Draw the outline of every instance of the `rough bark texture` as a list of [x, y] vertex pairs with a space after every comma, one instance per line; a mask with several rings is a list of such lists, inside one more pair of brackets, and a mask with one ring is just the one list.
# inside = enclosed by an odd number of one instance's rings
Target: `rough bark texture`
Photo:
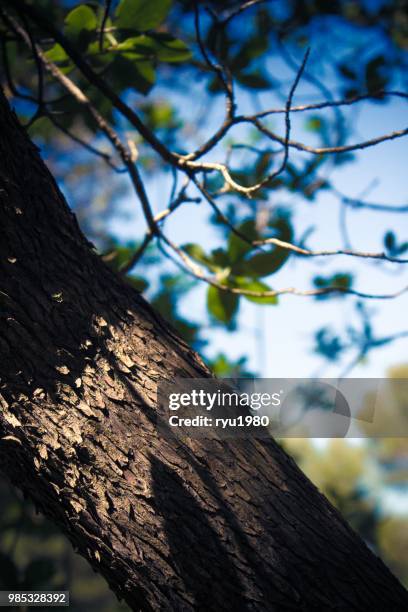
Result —
[[75, 548], [106, 578], [113, 590], [135, 610], [232, 610], [408, 610], [408, 594], [378, 558], [372, 553], [273, 440], [260, 441], [172, 440], [158, 433], [155, 398], [157, 382], [179, 376], [210, 376], [199, 357], [178, 338], [137, 293], [105, 267], [83, 235], [50, 173], [0, 93], [0, 275], [0, 468], [8, 478], [25, 492], [67, 534]]

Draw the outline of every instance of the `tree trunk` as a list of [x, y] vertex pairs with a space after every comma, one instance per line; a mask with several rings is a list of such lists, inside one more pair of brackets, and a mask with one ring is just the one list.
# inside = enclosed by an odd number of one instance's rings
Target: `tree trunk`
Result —
[[408, 593], [273, 440], [176, 440], [162, 435], [157, 427], [156, 387], [159, 380], [172, 380], [175, 376], [210, 377], [201, 360], [163, 321], [139, 295], [103, 264], [79, 229], [57, 185], [0, 92], [0, 274], [0, 469], [69, 537], [73, 545], [108, 582], [117, 595], [124, 598], [133, 610], [233, 610], [407, 610]]

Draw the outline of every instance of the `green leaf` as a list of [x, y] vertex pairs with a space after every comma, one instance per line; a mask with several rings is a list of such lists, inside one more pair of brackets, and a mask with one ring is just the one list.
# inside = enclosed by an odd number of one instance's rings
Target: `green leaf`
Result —
[[290, 255], [290, 251], [279, 247], [274, 247], [273, 249], [267, 252], [258, 252], [242, 263], [241, 270], [249, 276], [256, 277], [263, 277], [274, 273], [282, 267]]
[[[281, 247], [275, 246], [268, 250], [258, 251], [250, 255], [251, 246], [246, 243], [235, 236], [232, 240], [232, 233], [230, 239], [233, 243], [236, 251], [240, 248], [239, 255], [235, 259], [232, 268], [232, 273], [239, 276], [245, 276], [253, 278], [267, 276], [276, 272], [286, 261], [290, 255], [290, 251]], [[284, 241], [291, 242], [293, 233], [292, 227], [288, 219], [284, 216], [279, 216], [272, 219], [268, 226], [275, 231], [275, 236]], [[242, 233], [249, 236], [252, 240], [260, 236], [256, 231], [254, 220], [246, 221], [239, 229]]]
[[168, 101], [161, 100], [150, 100], [139, 107], [143, 112], [145, 124], [153, 131], [160, 130], [173, 130], [182, 126], [182, 122], [178, 117], [175, 110]]
[[156, 79], [156, 73], [152, 63], [148, 61], [144, 61], [133, 64], [133, 68], [135, 72], [136, 77], [134, 81], [131, 85], [136, 89], [142, 93], [146, 95], [150, 91], [154, 84]]
[[[227, 250], [230, 261], [234, 263], [243, 258], [253, 247], [246, 241], [241, 238], [235, 233], [231, 232], [229, 237]], [[259, 238], [256, 228], [254, 219], [249, 219], [236, 228], [249, 242]]]
[[339, 64], [337, 67], [341, 75], [345, 78], [351, 81], [356, 81], [357, 79], [357, 75], [355, 71], [350, 68], [347, 64]]
[[182, 250], [183, 250], [193, 259], [198, 262], [204, 264], [208, 269], [212, 263], [212, 259], [208, 256], [200, 245], [192, 243], [188, 243], [181, 246]]
[[133, 88], [146, 95], [151, 89], [155, 83], [156, 75], [152, 62], [147, 60], [137, 61], [130, 60], [126, 57], [116, 56], [114, 61], [109, 68], [111, 77], [117, 87], [123, 89]]
[[395, 234], [391, 231], [387, 231], [384, 238], [384, 244], [386, 248], [389, 252], [393, 252], [395, 248], [396, 242]]
[[86, 55], [89, 60], [92, 60], [92, 64], [95, 69], [102, 70], [113, 61], [115, 57], [115, 53], [111, 47], [109, 42], [105, 36], [104, 40], [102, 53], [100, 49], [99, 40], [95, 40], [89, 43], [86, 50]]
[[207, 306], [210, 313], [215, 319], [223, 323], [227, 324], [231, 323], [232, 320], [237, 311], [239, 303], [239, 296], [219, 289], [213, 286], [209, 286], [207, 293]]
[[[341, 289], [351, 289], [353, 282], [353, 276], [349, 273], [346, 272], [342, 273], [340, 272], [328, 277], [318, 276], [313, 279], [313, 282], [316, 288], [335, 287]], [[335, 297], [342, 297], [346, 294], [345, 293], [327, 294], [317, 295], [315, 299], [329, 299]]]
[[164, 21], [172, 5], [172, 0], [121, 0], [116, 11], [116, 26], [123, 29], [133, 29], [139, 31], [146, 31], [157, 27]]
[[57, 64], [61, 71], [66, 74], [72, 70], [73, 66], [68, 56], [62, 46], [56, 43], [50, 49], [45, 52], [45, 56], [51, 61]]
[[131, 242], [124, 246], [115, 246], [115, 250], [111, 250], [104, 254], [104, 259], [107, 265], [113, 269], [117, 271], [121, 268], [121, 266], [128, 262], [128, 261], [134, 253], [137, 247], [137, 243]]
[[109, 49], [115, 53], [120, 52], [122, 56], [130, 60], [135, 60], [139, 59], [144, 60], [148, 57], [153, 59], [154, 55], [151, 43], [149, 45], [149, 38], [143, 34], [142, 36], [130, 37]]
[[88, 5], [80, 5], [72, 10], [65, 19], [65, 23], [64, 32], [68, 39], [76, 43], [83, 43], [79, 46], [86, 48], [90, 40], [89, 34], [95, 31], [97, 26], [97, 20], [94, 12]]
[[251, 89], [265, 90], [271, 88], [271, 84], [269, 80], [258, 71], [255, 71], [251, 73], [238, 73], [236, 76], [240, 84], [245, 86]]
[[[248, 243], [260, 237], [253, 219], [249, 219], [240, 225], [237, 229], [243, 236], [247, 237], [249, 242], [242, 239], [235, 233], [231, 232], [228, 244], [228, 254], [232, 265], [231, 270], [234, 275], [243, 276], [248, 276], [253, 278], [265, 276], [269, 275], [275, 272], [283, 265], [290, 255], [290, 251], [279, 247], [274, 247], [265, 252], [258, 251], [253, 254], [249, 254], [253, 247]], [[282, 240], [286, 241], [290, 241], [292, 237], [292, 228], [290, 223], [287, 218], [281, 216], [273, 219], [269, 224], [269, 227], [275, 230], [275, 235]]]
[[229, 267], [230, 263], [227, 253], [222, 249], [220, 248], [212, 250], [210, 255], [206, 254], [200, 245], [191, 243], [187, 243], [181, 247], [191, 258], [200, 263], [213, 272], [219, 272]]
[[176, 62], [182, 62], [190, 59], [192, 55], [190, 50], [184, 41], [183, 41], [165, 33], [157, 33], [151, 36], [154, 38], [156, 56], [159, 61], [175, 63]]
[[259, 182], [266, 177], [265, 176], [269, 172], [273, 155], [271, 151], [264, 151], [259, 157], [255, 167], [255, 180]]
[[55, 45], [45, 52], [46, 57], [50, 60], [56, 63], [62, 62], [68, 60], [68, 57], [65, 51], [60, 44], [56, 44]]
[[309, 131], [314, 132], [320, 132], [322, 128], [323, 124], [322, 120], [320, 117], [316, 116], [311, 116], [306, 122], [305, 128]]
[[316, 344], [315, 351], [324, 357], [328, 360], [333, 362], [337, 360], [342, 352], [344, 351], [345, 347], [343, 343], [340, 338], [333, 333], [330, 328], [325, 327], [318, 330], [315, 334], [315, 338]]
[[168, 62], [172, 63], [185, 61], [191, 57], [191, 53], [187, 46], [184, 42], [169, 35], [156, 35], [154, 38], [147, 35], [142, 35], [134, 37], [130, 37], [110, 49], [114, 52], [120, 52], [129, 59], [135, 60], [136, 59], [153, 58], [158, 61]]
[[384, 73], [385, 63], [385, 58], [380, 55], [371, 60], [366, 66], [365, 77], [367, 90], [370, 92], [374, 92], [379, 90], [384, 89], [387, 84], [388, 80]]
[[[271, 291], [271, 288], [266, 284], [260, 281], [256, 280], [243, 278], [239, 277], [235, 277], [234, 280], [235, 285], [241, 289], [257, 292], [264, 292]], [[245, 295], [241, 296], [252, 302], [265, 305], [276, 305], [278, 302], [278, 296], [257, 297], [243, 294]]]
[[216, 377], [221, 378], [243, 378], [254, 377], [254, 374], [250, 372], [246, 369], [247, 363], [247, 357], [241, 357], [235, 361], [230, 359], [221, 351], [214, 359], [209, 361], [209, 366]]
[[211, 251], [211, 260], [215, 268], [220, 269], [224, 269], [229, 268], [231, 263], [228, 255], [222, 248], [218, 248]]
[[404, 254], [408, 249], [408, 242], [398, 243], [397, 239], [393, 231], [387, 231], [384, 237], [384, 245], [389, 255], [394, 256], [398, 256]]
[[146, 279], [142, 277], [133, 275], [131, 276], [127, 276], [126, 278], [126, 282], [139, 292], [141, 293], [147, 289], [149, 285], [149, 284]]
[[235, 73], [244, 69], [247, 68], [252, 61], [262, 55], [268, 48], [269, 41], [267, 36], [262, 36], [259, 31], [255, 30], [254, 36], [245, 42], [230, 61], [229, 64], [231, 70]]
[[354, 87], [350, 88], [345, 89], [344, 93], [344, 97], [347, 99], [352, 99], [356, 97], [361, 94], [361, 92], [358, 88]]

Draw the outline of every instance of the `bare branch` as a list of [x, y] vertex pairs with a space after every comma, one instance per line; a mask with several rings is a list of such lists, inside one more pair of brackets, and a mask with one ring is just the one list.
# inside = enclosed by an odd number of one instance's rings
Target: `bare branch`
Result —
[[315, 251], [306, 249], [284, 241], [282, 241], [276, 238], [265, 238], [267, 239], [254, 241], [252, 245], [262, 245], [271, 244], [294, 252], [299, 255], [312, 257], [344, 255], [353, 257], [375, 259], [404, 264], [408, 263], [408, 259], [401, 259], [389, 256], [383, 252], [379, 253], [356, 251], [347, 249], [345, 250], [340, 249]]
[[204, 196], [217, 215], [221, 222], [225, 225], [236, 235], [242, 240], [252, 247], [257, 248], [263, 251], [262, 247], [268, 245], [273, 245], [293, 252], [298, 255], [309, 257], [330, 256], [345, 255], [360, 258], [374, 259], [403, 264], [408, 263], [408, 259], [397, 258], [390, 256], [383, 252], [378, 253], [370, 252], [357, 251], [349, 249], [323, 250], [318, 251], [314, 250], [310, 250], [276, 238], [267, 238], [260, 240], [251, 240], [236, 228], [222, 212], [206, 188], [194, 177], [193, 182]]
[[243, 186], [233, 180], [229, 170], [225, 164], [211, 163], [200, 164], [188, 161], [186, 163], [189, 168], [212, 169], [220, 172], [228, 185], [234, 190], [244, 194], [249, 197], [255, 192], [282, 173], [286, 167], [289, 155], [289, 141], [291, 127], [290, 118], [290, 109], [294, 94], [301, 78], [303, 72], [310, 53], [310, 49], [308, 49], [305, 54], [301, 65], [289, 93], [286, 105], [285, 118], [286, 133], [282, 143], [284, 147], [284, 153], [282, 161], [278, 169], [267, 176], [258, 183], [252, 186]]
[[[327, 101], [333, 101], [333, 95], [331, 89], [328, 87], [319, 79], [314, 74], [310, 74], [305, 69], [303, 78], [319, 91]], [[344, 117], [339, 107], [333, 106], [332, 108], [335, 119], [335, 123], [337, 135], [337, 139], [336, 146], [341, 145], [344, 137]], [[296, 74], [299, 68], [295, 60], [294, 60], [280, 37], [278, 37], [278, 43], [282, 57], [286, 63]]]
[[[136, 113], [125, 104], [106, 83], [100, 75], [96, 74], [87, 62], [72, 46], [65, 36], [44, 17], [41, 11], [37, 10], [34, 6], [25, 4], [24, 0], [6, 0], [6, 2], [22, 10], [41, 27], [45, 29], [64, 49], [74, 63], [91, 84], [97, 87], [130, 122], [164, 160], [183, 170], [199, 171], [214, 170], [219, 170], [231, 188], [248, 195], [260, 188], [257, 184], [247, 189], [233, 181], [227, 168], [222, 164], [216, 163], [198, 164], [193, 161], [198, 155], [202, 155], [216, 144], [234, 123], [251, 123], [260, 131], [273, 141], [278, 142], [284, 146], [319, 155], [329, 153], [342, 153], [366, 148], [390, 140], [404, 136], [408, 133], [408, 129], [398, 131], [363, 142], [352, 145], [333, 147], [314, 148], [303, 144], [278, 135], [272, 132], [257, 119], [249, 117], [237, 117], [224, 123], [213, 138], [197, 152], [183, 157], [172, 153], [165, 146], [144, 124]], [[286, 108], [286, 115], [291, 109]], [[265, 182], [271, 179], [266, 178]]]
[[[38, 105], [38, 98], [22, 92], [18, 90], [14, 82], [11, 74], [10, 65], [7, 48], [7, 39], [0, 34], [0, 45], [1, 45], [4, 74], [6, 78], [7, 85], [10, 91], [14, 97], [34, 103]], [[48, 105], [54, 104], [60, 102], [68, 97], [67, 95], [63, 95], [52, 99], [43, 101], [44, 108]], [[0, 14], [4, 19], [6, 16], [0, 9]]]
[[[187, 202], [198, 203], [202, 200], [199, 198], [195, 198], [187, 197], [185, 192], [188, 186], [188, 181], [182, 188], [177, 196], [166, 209], [155, 215], [154, 220], [156, 226], [163, 221], [182, 204]], [[154, 237], [154, 234], [149, 230], [148, 230], [138, 248], [127, 262], [121, 266], [120, 271], [122, 275], [128, 274], [141, 258]], [[162, 236], [161, 231], [159, 236]]]
[[105, 7], [103, 16], [101, 24], [101, 28], [99, 34], [99, 49], [101, 53], [103, 50], [103, 46], [105, 31], [106, 24], [109, 17], [110, 10], [111, 8], [112, 0], [105, 0]]
[[126, 275], [138, 262], [142, 257], [148, 247], [152, 241], [154, 237], [153, 233], [149, 231], [145, 235], [141, 243], [137, 249], [126, 263], [121, 266], [119, 270], [122, 275]]
[[255, 291], [232, 287], [222, 283], [215, 277], [207, 276], [201, 267], [189, 257], [189, 255], [162, 233], [161, 237], [164, 241], [178, 256], [184, 265], [184, 269], [191, 275], [222, 291], [238, 295], [260, 298], [279, 297], [277, 296], [288, 294], [299, 296], [316, 296], [332, 294], [348, 294], [367, 299], [392, 299], [398, 297], [408, 291], [408, 286], [394, 293], [388, 294], [377, 294], [367, 293], [348, 288], [336, 287], [332, 286], [310, 290], [301, 290], [291, 287], [276, 290], [264, 291]]
[[[317, 155], [343, 153], [360, 150], [374, 146], [383, 142], [393, 140], [404, 136], [408, 134], [408, 128], [396, 131], [362, 142], [350, 145], [327, 147], [312, 147], [297, 141], [289, 141], [288, 146], [304, 152], [312, 153]], [[271, 131], [258, 120], [249, 118], [246, 121], [256, 126], [258, 130], [272, 140], [285, 145], [285, 139]]]
[[290, 117], [290, 110], [294, 94], [304, 71], [310, 52], [310, 48], [308, 48], [305, 54], [302, 62], [296, 75], [296, 77], [289, 93], [285, 109], [285, 122], [286, 130], [284, 142], [284, 156], [280, 167], [259, 183], [259, 188], [278, 176], [285, 170], [289, 156], [289, 142], [291, 126]]
[[232, 224], [230, 223], [228, 219], [223, 213], [216, 203], [214, 199], [205, 187], [204, 184], [200, 183], [194, 176], [193, 181], [196, 186], [203, 195], [214, 211], [220, 220], [224, 225], [228, 226], [231, 231], [238, 237], [252, 247], [258, 248], [259, 250], [263, 251], [262, 247], [257, 245], [249, 239]]
[[367, 202], [361, 199], [357, 198], [352, 198], [343, 194], [336, 189], [332, 187], [333, 194], [337, 196], [344, 204], [356, 209], [364, 208], [369, 209], [374, 211], [396, 213], [404, 213], [408, 212], [408, 205], [390, 205], [377, 203]]
[[55, 118], [52, 113], [46, 111], [45, 113], [47, 117], [55, 126], [55, 127], [70, 139], [78, 144], [91, 153], [105, 160], [105, 161], [115, 172], [120, 173], [127, 172], [126, 168], [119, 168], [113, 163], [112, 158], [109, 154], [102, 151], [93, 146], [82, 139], [73, 133], [68, 129], [59, 123]]
[[138, 196], [142, 206], [143, 212], [149, 228], [149, 231], [154, 235], [160, 235], [160, 232], [154, 218], [149, 200], [142, 180], [136, 165], [133, 160], [126, 161], [124, 160], [127, 167], [135, 190]]
[[[271, 109], [250, 115], [236, 115], [233, 120], [225, 120], [221, 127], [198, 149], [193, 153], [183, 156], [182, 159], [193, 161], [198, 159], [211, 150], [219, 143], [232, 127], [242, 123], [254, 123], [258, 120], [274, 114], [283, 114], [287, 112], [286, 108]], [[381, 90], [371, 94], [366, 94], [347, 99], [320, 102], [313, 104], [293, 106], [289, 109], [289, 113], [304, 112], [312, 110], [318, 110], [332, 107], [352, 105], [364, 100], [375, 99], [382, 96], [398, 97], [408, 99], [408, 94], [400, 91], [391, 91]], [[283, 145], [282, 138], [279, 142]], [[293, 147], [293, 142], [288, 144]], [[262, 129], [265, 127], [261, 124]], [[269, 138], [271, 134], [267, 134]], [[338, 150], [331, 152], [339, 152]], [[316, 151], [311, 150], [312, 153]]]
[[229, 119], [233, 118], [236, 106], [235, 104], [233, 88], [233, 83], [231, 75], [226, 75], [227, 70], [219, 64], [215, 64], [211, 59], [205, 47], [205, 45], [201, 35], [199, 9], [199, 3], [195, 0], [194, 5], [194, 20], [197, 42], [204, 60], [211, 71], [215, 73], [225, 92], [227, 100], [226, 117]]
[[[307, 104], [296, 106], [290, 108], [291, 113], [319, 110], [333, 107], [350, 106], [362, 101], [379, 99], [387, 96], [392, 97], [398, 97], [408, 99], [408, 94], [400, 91], [394, 91], [378, 90], [377, 92], [369, 94], [364, 94], [354, 97], [337, 100], [320, 102], [311, 104]], [[286, 112], [285, 108], [278, 108], [262, 111], [251, 116], [257, 119], [261, 119], [274, 114], [282, 114]]]
[[254, 6], [264, 3], [267, 0], [249, 0], [231, 11], [220, 23], [224, 26], [228, 25], [231, 21], [233, 19], [248, 9]]

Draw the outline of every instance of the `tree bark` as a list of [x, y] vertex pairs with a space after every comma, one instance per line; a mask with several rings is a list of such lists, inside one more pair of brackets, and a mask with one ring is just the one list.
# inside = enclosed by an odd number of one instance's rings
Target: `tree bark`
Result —
[[197, 355], [173, 332], [140, 296], [104, 265], [82, 234], [52, 176], [0, 92], [0, 274], [0, 470], [35, 502], [42, 512], [60, 526], [75, 547], [108, 582], [112, 589], [135, 610], [231, 610], [407, 610], [408, 595], [401, 585], [273, 440], [170, 439], [157, 426], [156, 388], [159, 380], [172, 380], [175, 376], [206, 377], [211, 375]]

